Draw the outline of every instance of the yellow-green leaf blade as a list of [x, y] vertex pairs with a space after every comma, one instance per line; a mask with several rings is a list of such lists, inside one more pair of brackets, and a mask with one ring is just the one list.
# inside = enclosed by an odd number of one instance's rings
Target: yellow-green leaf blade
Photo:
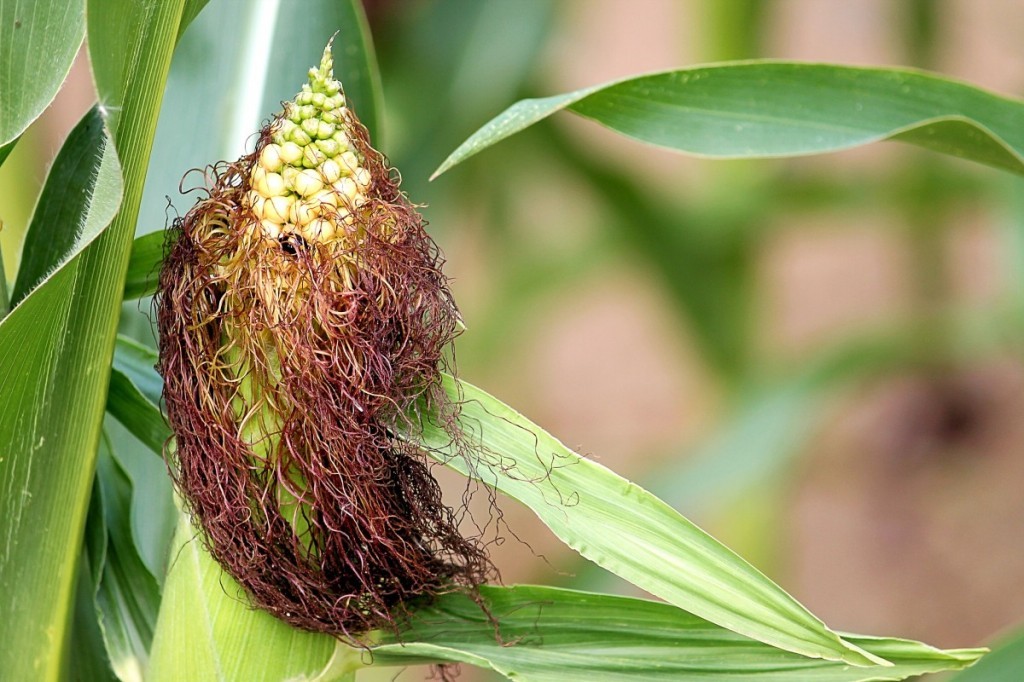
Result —
[[880, 661], [839, 637], [767, 577], [653, 495], [593, 461], [582, 458], [508, 406], [475, 387], [446, 376], [445, 388], [451, 399], [461, 403], [459, 422], [472, 454], [464, 458], [445, 431], [429, 421], [413, 439], [420, 439], [436, 458], [464, 474], [472, 476], [529, 506], [563, 542], [599, 565], [668, 602], [723, 627], [777, 647], [808, 656], [872, 666]]
[[908, 640], [848, 637], [863, 648], [894, 662], [890, 668], [863, 668], [832, 661], [809, 658], [777, 649], [726, 630], [665, 603], [546, 587], [542, 586], [483, 587], [481, 594], [500, 627], [501, 642], [481, 608], [465, 594], [450, 594], [417, 611], [410, 628], [396, 637], [384, 632], [381, 644], [373, 648], [374, 662], [383, 665], [408, 665], [416, 663], [461, 662], [488, 667], [511, 678], [532, 682], [565, 682], [667, 680], [798, 682], [857, 682], [869, 680], [901, 680], [913, 675], [965, 668], [980, 656], [984, 650], [942, 651]]
[[822, 64], [757, 61], [696, 67], [636, 77], [547, 98], [520, 101], [482, 127], [453, 152], [435, 172], [435, 177], [467, 158], [561, 110], [568, 109], [637, 140], [691, 154], [715, 158], [762, 158], [813, 154], [836, 151], [886, 139], [896, 139], [1018, 173], [1024, 173], [1024, 131], [1019, 123], [1024, 113], [1024, 102], [932, 74], [900, 68], [861, 68]]

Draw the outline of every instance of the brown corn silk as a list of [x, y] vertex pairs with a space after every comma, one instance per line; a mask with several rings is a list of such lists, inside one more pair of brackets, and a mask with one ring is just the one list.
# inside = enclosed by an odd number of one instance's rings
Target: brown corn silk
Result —
[[157, 300], [164, 397], [175, 440], [167, 449], [169, 466], [184, 504], [208, 549], [226, 571], [245, 588], [253, 604], [298, 627], [330, 633], [354, 643], [368, 630], [399, 627], [411, 601], [484, 582], [494, 572], [480, 540], [459, 534], [460, 510], [445, 506], [424, 454], [414, 443], [394, 438], [428, 412], [458, 440], [454, 405], [445, 401], [439, 382], [448, 347], [458, 330], [458, 314], [441, 268], [442, 260], [415, 209], [397, 187], [397, 175], [370, 145], [366, 130], [348, 109], [341, 124], [369, 177], [363, 205], [337, 209], [325, 204], [320, 214], [336, 230], [332, 240], [308, 240], [297, 229], [268, 235], [248, 200], [252, 171], [285, 115], [272, 120], [262, 131], [253, 153], [209, 169], [205, 196], [173, 226]]

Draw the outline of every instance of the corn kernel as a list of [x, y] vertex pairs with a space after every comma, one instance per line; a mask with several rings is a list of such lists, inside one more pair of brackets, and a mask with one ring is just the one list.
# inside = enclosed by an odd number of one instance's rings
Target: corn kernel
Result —
[[290, 221], [300, 228], [308, 224], [315, 218], [319, 217], [321, 210], [320, 205], [307, 200], [293, 202], [290, 211], [289, 216]]
[[372, 179], [371, 173], [365, 168], [358, 168], [355, 172], [355, 182], [363, 191], [369, 189]]
[[315, 168], [317, 167], [326, 160], [325, 154], [313, 145], [308, 145], [303, 150], [302, 165], [306, 168]]
[[312, 139], [318, 137], [319, 124], [319, 120], [315, 118], [310, 118], [302, 121], [301, 126], [302, 131], [308, 135]]
[[277, 240], [281, 233], [281, 226], [271, 221], [265, 219], [260, 222], [264, 235], [269, 238]]
[[314, 143], [318, 149], [324, 153], [329, 159], [339, 155], [342, 151], [339, 144], [333, 139], [318, 139]]
[[[338, 162], [334, 158], [329, 158], [324, 161], [320, 168], [322, 174], [326, 184], [332, 184], [339, 180], [341, 176], [342, 170]], [[320, 142], [318, 142], [317, 146], [327, 153], [320, 144]]]
[[318, 122], [318, 127], [316, 137], [321, 140], [327, 140], [335, 133], [335, 126], [322, 120]]
[[277, 196], [267, 199], [263, 205], [262, 217], [267, 220], [280, 224], [288, 221], [290, 211], [295, 202], [294, 196]]
[[308, 145], [311, 141], [311, 137], [300, 127], [298, 127], [292, 131], [289, 137], [295, 143], [301, 147]]
[[294, 164], [300, 161], [302, 157], [302, 147], [293, 142], [289, 141], [280, 146], [280, 157], [283, 162], [289, 164]]
[[305, 238], [310, 241], [327, 241], [333, 238], [335, 233], [335, 229], [331, 221], [320, 218], [315, 218], [302, 228], [302, 233]]
[[355, 198], [358, 192], [357, 186], [354, 180], [349, 177], [344, 177], [332, 184], [333, 189], [348, 203], [351, 204]]
[[322, 189], [324, 184], [320, 173], [313, 169], [304, 169], [295, 176], [294, 187], [295, 192], [304, 197], [310, 196], [318, 192]]
[[272, 172], [279, 172], [284, 163], [281, 157], [281, 147], [277, 144], [272, 143], [265, 146], [260, 155], [260, 163], [265, 170]]
[[278, 173], [271, 172], [266, 174], [264, 192], [265, 197], [281, 196], [287, 193], [288, 189], [285, 185], [282, 175]]
[[338, 193], [331, 188], [323, 188], [310, 197], [310, 201], [321, 204], [323, 206], [329, 206], [335, 209], [339, 204], [340, 199]]
[[347, 169], [350, 175], [355, 173], [355, 172], [360, 166], [358, 159], [355, 154], [350, 151], [346, 151], [340, 155], [339, 160], [343, 168]]
[[338, 129], [331, 138], [340, 144], [340, 148], [343, 150], [348, 150], [351, 145], [350, 141], [346, 133], [342, 129]]

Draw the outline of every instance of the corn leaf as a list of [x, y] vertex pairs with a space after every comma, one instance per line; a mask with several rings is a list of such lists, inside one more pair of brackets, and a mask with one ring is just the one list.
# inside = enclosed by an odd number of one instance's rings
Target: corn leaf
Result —
[[667, 604], [644, 600], [537, 586], [483, 587], [481, 596], [498, 624], [501, 640], [497, 639], [494, 626], [477, 603], [464, 594], [450, 594], [416, 612], [412, 625], [397, 636], [384, 634], [384, 640], [372, 650], [375, 664], [404, 665], [415, 663], [461, 662], [490, 668], [510, 678], [532, 682], [566, 682], [662, 680], [817, 682], [850, 682], [870, 680], [901, 680], [914, 675], [965, 668], [985, 653], [978, 649], [943, 651], [908, 640], [847, 636], [849, 641], [893, 663], [893, 667], [868, 669], [793, 654], [735, 634]]
[[133, 300], [151, 295], [156, 291], [159, 275], [159, 271], [164, 254], [166, 233], [162, 231], [148, 233], [136, 238], [133, 242], [127, 271], [123, 296], [124, 300]]
[[6, 156], [14, 142], [51, 102], [68, 73], [84, 37], [85, 21], [82, 3], [63, 0], [0, 0], [0, 80], [0, 164]]
[[566, 108], [636, 140], [695, 155], [716, 158], [755, 158], [794, 156], [836, 151], [886, 139], [898, 140], [1018, 173], [1024, 173], [1024, 132], [1019, 124], [1024, 103], [933, 74], [898, 68], [860, 68], [821, 64], [751, 61], [695, 67], [640, 76], [547, 98], [523, 100], [512, 105], [464, 141], [436, 170], [434, 177], [492, 145]]
[[120, 169], [98, 109], [94, 107], [84, 116], [70, 133], [55, 160], [38, 201], [27, 231], [19, 267], [11, 296], [11, 306], [17, 305], [32, 289], [91, 242], [112, 220], [120, 204], [122, 191]]
[[[0, 571], [0, 591], [9, 596], [0, 628], [0, 667], [10, 679], [54, 680], [61, 674], [82, 535], [93, 475], [124, 273], [164, 79], [179, 22], [182, 2], [138, 3], [127, 0], [92, 0], [87, 7], [92, 63], [100, 101], [114, 144], [123, 177], [123, 200], [112, 225], [55, 271], [0, 323], [0, 403], [5, 405], [0, 418]], [[53, 230], [73, 230], [88, 219], [96, 200], [82, 205], [79, 220], [70, 225], [52, 225]], [[12, 70], [31, 87], [36, 87], [36, 73]], [[42, 9], [52, 3], [34, 3]]]
[[90, 556], [100, 556], [100, 560], [89, 561], [93, 575], [95, 608], [111, 667], [120, 680], [140, 680], [146, 666], [160, 602], [159, 586], [137, 552], [131, 529], [130, 514], [132, 499], [132, 485], [127, 473], [113, 456], [109, 438], [103, 437], [97, 463], [98, 492], [103, 514], [98, 520], [104, 524], [104, 533], [87, 533], [87, 537], [102, 537], [106, 542], [105, 550], [90, 552]]
[[843, 640], [764, 575], [653, 495], [595, 462], [581, 457], [511, 408], [473, 386], [447, 377], [444, 385], [450, 399], [461, 404], [459, 423], [467, 443], [454, 443], [442, 428], [425, 418], [421, 432], [406, 435], [422, 443], [436, 459], [468, 476], [472, 476], [529, 506], [560, 539], [588, 559], [662, 599], [718, 625], [770, 645], [807, 656], [867, 665], [884, 662]]

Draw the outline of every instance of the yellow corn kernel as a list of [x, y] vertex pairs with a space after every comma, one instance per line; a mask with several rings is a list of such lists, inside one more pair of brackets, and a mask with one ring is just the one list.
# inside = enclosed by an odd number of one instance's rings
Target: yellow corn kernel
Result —
[[331, 188], [324, 188], [319, 191], [309, 199], [312, 202], [333, 207], [337, 207], [340, 201], [337, 193]]
[[368, 189], [372, 181], [372, 177], [368, 169], [364, 168], [360, 168], [355, 171], [354, 179], [359, 188], [364, 191]]
[[358, 159], [355, 154], [350, 151], [346, 151], [340, 155], [339, 160], [343, 168], [347, 169], [349, 174], [354, 174], [360, 166]]
[[294, 197], [286, 195], [268, 198], [263, 205], [262, 217], [267, 220], [280, 224], [287, 222], [292, 208], [295, 203]]
[[260, 157], [260, 165], [269, 172], [279, 172], [284, 164], [281, 154], [282, 150], [280, 145], [272, 143], [266, 146], [262, 151]]
[[278, 224], [268, 220], [262, 220], [261, 225], [264, 235], [271, 239], [278, 239], [281, 233], [281, 226]]
[[320, 172], [314, 169], [304, 169], [295, 175], [293, 187], [295, 192], [304, 197], [308, 197], [322, 190], [324, 186], [323, 180]]
[[319, 217], [321, 210], [320, 204], [305, 200], [293, 202], [289, 215], [290, 221], [301, 229], [315, 218]]
[[327, 241], [332, 239], [335, 234], [335, 228], [332, 222], [323, 218], [315, 218], [302, 228], [302, 233], [305, 238], [310, 241]]
[[301, 160], [303, 153], [302, 147], [289, 140], [280, 146], [280, 157], [283, 162], [288, 164], [293, 165]]
[[320, 168], [325, 184], [332, 184], [336, 182], [340, 179], [342, 172], [340, 164], [335, 159], [327, 159], [321, 166]]

